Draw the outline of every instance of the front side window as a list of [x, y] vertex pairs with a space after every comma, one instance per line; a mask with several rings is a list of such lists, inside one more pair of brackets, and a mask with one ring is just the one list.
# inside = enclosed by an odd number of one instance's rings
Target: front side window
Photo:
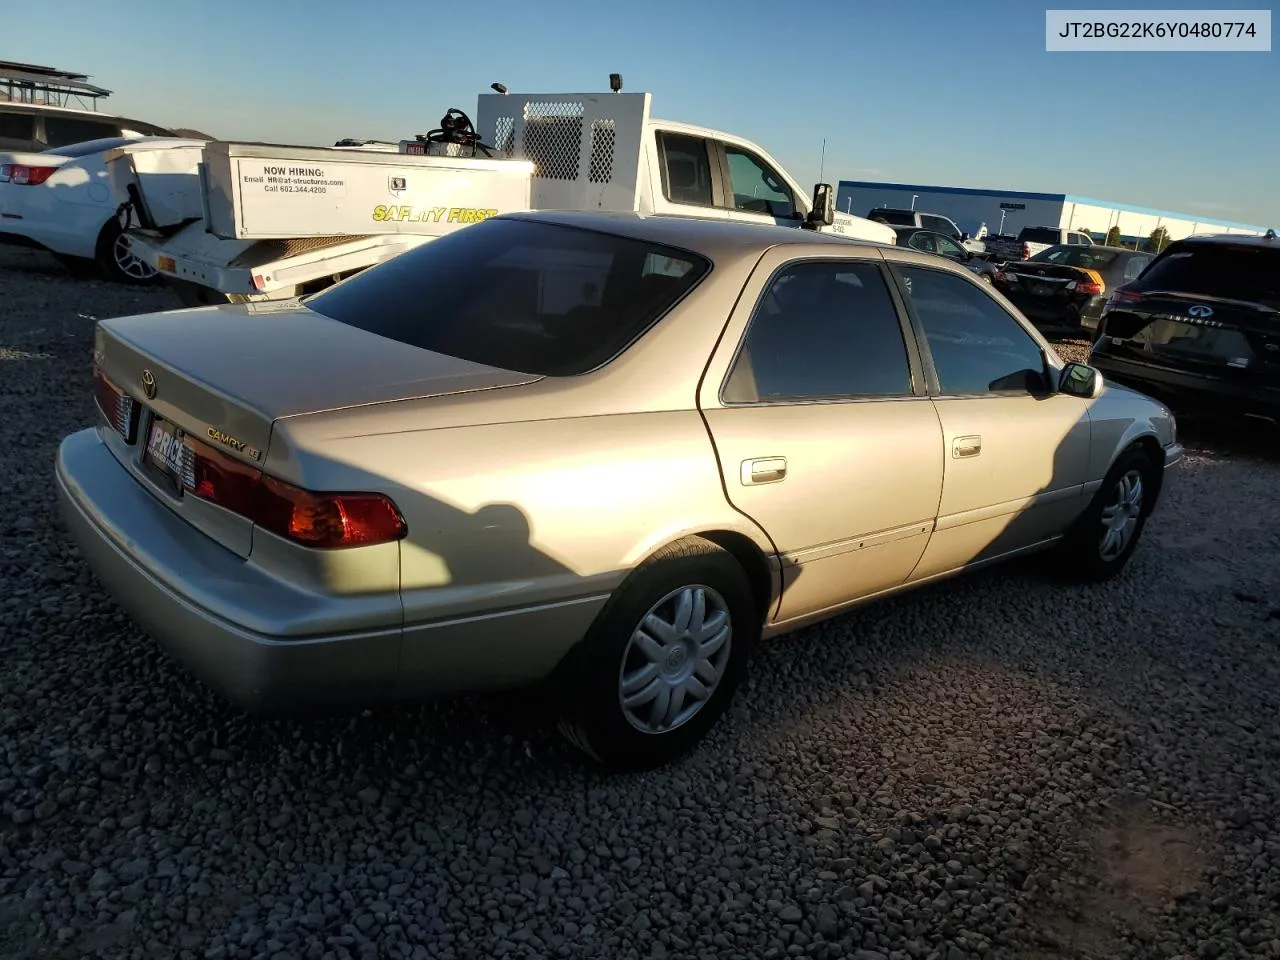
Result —
[[612, 360], [637, 339], [708, 273], [711, 263], [696, 254], [614, 234], [515, 219], [498, 219], [474, 225], [413, 249], [306, 299], [306, 307], [328, 318], [415, 347], [503, 369], [548, 376], [569, 376], [584, 373]]
[[901, 324], [881, 269], [874, 264], [850, 261], [796, 263], [779, 272], [761, 297], [722, 395], [727, 403], [788, 400], [901, 396], [912, 395], [912, 380]]
[[940, 234], [936, 239], [937, 252], [942, 255], [952, 259], [962, 260], [967, 259], [966, 254], [967, 252], [951, 239]]
[[1020, 325], [978, 286], [960, 277], [925, 268], [902, 266], [898, 268], [907, 296], [925, 333], [943, 395], [965, 395], [999, 393], [1040, 393], [1045, 386], [1045, 362], [1039, 346]]
[[912, 226], [916, 225], [916, 215], [912, 212], [886, 208], [874, 208], [866, 215], [870, 219], [874, 219], [891, 225]]
[[712, 176], [707, 143], [704, 138], [668, 133], [659, 133], [666, 198], [673, 203], [710, 206], [713, 202]]
[[794, 218], [797, 214], [792, 192], [780, 175], [755, 155], [731, 145], [725, 145], [725, 151], [728, 165], [735, 209], [763, 214], [777, 218]]

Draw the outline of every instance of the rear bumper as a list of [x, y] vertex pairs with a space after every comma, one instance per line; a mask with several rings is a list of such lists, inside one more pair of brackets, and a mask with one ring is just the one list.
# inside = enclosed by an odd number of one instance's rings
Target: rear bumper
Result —
[[[495, 610], [405, 624], [401, 593], [350, 596], [316, 595], [275, 578], [201, 533], [158, 501], [117, 460], [92, 428], [65, 437], [56, 459], [56, 480], [62, 518], [94, 573], [137, 624], [200, 680], [243, 708], [275, 711], [314, 706], [351, 705], [525, 686], [545, 680], [586, 632], [610, 594], [601, 589], [565, 600], [511, 607], [510, 591], [496, 591]], [[374, 624], [356, 632], [351, 623]]]
[[1005, 294], [1029, 320], [1093, 330], [1097, 328], [1105, 302], [1105, 298], [1095, 296], [1077, 300], [1048, 300], [1016, 293], [1012, 294]]
[[[240, 625], [226, 613], [254, 602], [269, 616], [298, 598], [282, 596], [289, 590], [184, 523], [149, 495], [115, 459], [91, 428], [67, 437], [60, 446], [56, 465], [57, 489], [63, 519], [95, 574], [135, 622], [202, 681], [244, 707], [258, 709], [326, 702], [366, 700], [391, 691], [398, 669], [402, 632], [399, 622], [365, 633], [276, 639]], [[177, 585], [188, 583], [203, 592], [203, 604]], [[210, 597], [225, 597], [225, 609], [214, 609]]]
[[1280, 385], [1268, 386], [1240, 379], [1207, 376], [1115, 357], [1104, 352], [1091, 354], [1090, 364], [1102, 372], [1104, 376], [1162, 399], [1178, 400], [1221, 410], [1233, 414], [1248, 414], [1280, 419]]

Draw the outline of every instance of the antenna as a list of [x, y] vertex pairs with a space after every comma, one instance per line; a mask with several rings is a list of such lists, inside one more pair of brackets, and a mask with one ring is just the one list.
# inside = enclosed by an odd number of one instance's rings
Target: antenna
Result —
[[819, 182], [823, 182], [823, 175], [825, 167], [825, 158], [826, 138], [824, 138], [822, 142], [822, 146], [820, 162]]

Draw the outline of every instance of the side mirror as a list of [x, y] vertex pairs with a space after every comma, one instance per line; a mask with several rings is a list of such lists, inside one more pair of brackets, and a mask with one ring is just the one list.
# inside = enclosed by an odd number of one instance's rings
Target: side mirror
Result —
[[1066, 364], [1061, 373], [1058, 386], [1058, 392], [1086, 399], [1095, 399], [1101, 394], [1103, 387], [1103, 378], [1101, 372], [1090, 366], [1075, 362]]
[[834, 224], [835, 210], [835, 193], [831, 184], [817, 183], [814, 188], [812, 208], [807, 219], [807, 225], [814, 229], [823, 226], [828, 226]]
[[963, 231], [960, 236], [961, 243], [966, 242], [970, 239], [970, 235], [967, 231]]

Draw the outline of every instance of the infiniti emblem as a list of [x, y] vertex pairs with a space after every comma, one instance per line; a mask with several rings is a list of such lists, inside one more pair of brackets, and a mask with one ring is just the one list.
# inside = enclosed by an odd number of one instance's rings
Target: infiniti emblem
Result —
[[1214, 310], [1210, 307], [1202, 305], [1196, 305], [1190, 307], [1187, 312], [1189, 316], [1200, 318], [1207, 318], [1213, 315]]
[[155, 378], [149, 369], [143, 369], [140, 380], [143, 391], [147, 399], [151, 399], [155, 397], [157, 390]]

